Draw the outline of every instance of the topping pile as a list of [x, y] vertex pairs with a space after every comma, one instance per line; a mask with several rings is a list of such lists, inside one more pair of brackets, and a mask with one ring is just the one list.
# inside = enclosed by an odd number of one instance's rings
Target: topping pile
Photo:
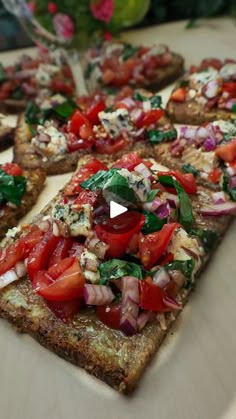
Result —
[[161, 106], [161, 96], [137, 93], [129, 89], [113, 99], [111, 107], [105, 100], [103, 95], [97, 95], [90, 97], [83, 97], [78, 100], [78, 105], [60, 95], [52, 96], [50, 103], [46, 101], [39, 107], [34, 104], [29, 104], [25, 114], [26, 122], [29, 123], [34, 134], [32, 141], [34, 148], [46, 159], [52, 157], [59, 159], [66, 153], [71, 153], [82, 150], [95, 151], [99, 153], [112, 154], [124, 149], [129, 148], [138, 141], [145, 141], [155, 144], [167, 139], [175, 139], [176, 131], [164, 117], [164, 112]]
[[223, 61], [216, 59], [211, 59], [207, 60], [203, 60], [199, 67], [193, 65], [190, 70], [190, 74], [185, 77], [179, 84], [172, 94], [170, 100], [177, 102], [182, 102], [194, 100], [206, 108], [211, 109], [216, 107], [223, 110], [234, 112], [236, 111], [236, 61], [227, 59]]
[[[191, 197], [198, 192], [193, 174], [182, 174], [177, 171], [160, 170], [159, 166], [147, 161], [143, 161], [137, 153], [130, 153], [119, 160], [109, 170], [102, 162], [92, 158], [76, 172], [58, 200], [48, 214], [37, 219], [37, 224], [23, 227], [21, 236], [0, 254], [0, 288], [22, 277], [27, 273], [35, 292], [43, 298], [53, 313], [63, 321], [69, 321], [85, 306], [95, 309], [98, 317], [105, 325], [122, 331], [127, 335], [135, 334], [151, 321], [157, 321], [161, 313], [181, 309], [181, 297], [194, 280], [195, 275], [201, 266], [202, 257], [214, 244], [216, 237], [215, 232], [195, 228]], [[109, 216], [109, 201], [115, 197], [116, 202], [126, 203], [128, 211], [112, 219]]]
[[[179, 136], [173, 143], [171, 147], [171, 152], [173, 156], [182, 158], [185, 163], [182, 168], [184, 171], [193, 173], [196, 177], [198, 175], [204, 179], [206, 179], [213, 184], [221, 185], [222, 189], [227, 192], [232, 200], [236, 201], [236, 126], [235, 121], [230, 122], [219, 120], [200, 127], [182, 127]], [[224, 193], [221, 198], [225, 201]]]
[[84, 76], [95, 84], [103, 82], [102, 83], [108, 86], [112, 86], [119, 87], [127, 84], [140, 85], [144, 84], [148, 80], [152, 81], [156, 76], [156, 72], [158, 68], [167, 66], [173, 61], [173, 55], [167, 46], [163, 45], [155, 45], [151, 47], [135, 47], [125, 43], [117, 42], [105, 42], [101, 49], [90, 49], [86, 57], [88, 64]]
[[31, 100], [37, 98], [39, 101], [41, 96], [43, 97], [48, 96], [54, 92], [58, 92], [70, 95], [74, 94], [75, 87], [72, 74], [70, 68], [64, 63], [57, 59], [61, 57], [42, 56], [36, 59], [26, 55], [23, 55], [13, 66], [3, 67], [0, 62], [0, 100], [12, 99], [17, 100]]
[[21, 200], [26, 190], [27, 180], [24, 176], [22, 176], [23, 171], [17, 164], [13, 163], [6, 163], [0, 166], [0, 216], [4, 216], [4, 206], [6, 205], [12, 207], [21, 206]]

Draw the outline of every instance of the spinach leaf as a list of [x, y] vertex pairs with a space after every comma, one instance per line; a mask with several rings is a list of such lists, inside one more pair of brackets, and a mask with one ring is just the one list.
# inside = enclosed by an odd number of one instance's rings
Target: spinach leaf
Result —
[[109, 280], [112, 279], [118, 279], [124, 276], [133, 276], [139, 279], [142, 279], [143, 277], [141, 266], [140, 266], [135, 263], [131, 262], [127, 262], [123, 260], [115, 259], [113, 259], [106, 262], [100, 264], [99, 268], [100, 276], [100, 284], [105, 285], [106, 285]]
[[211, 230], [197, 229], [191, 229], [188, 233], [191, 235], [197, 236], [200, 239], [205, 250], [205, 251], [209, 251], [213, 249], [219, 236], [218, 235], [217, 233]]
[[162, 176], [158, 176], [158, 178], [161, 184], [168, 187], [173, 187], [176, 189], [179, 199], [179, 221], [182, 226], [187, 229], [191, 228], [192, 225], [194, 220], [193, 215], [191, 203], [190, 199], [188, 195], [185, 191], [184, 189], [179, 182], [172, 177], [168, 175], [160, 175]]
[[144, 234], [148, 234], [161, 230], [161, 229], [166, 222], [168, 220], [164, 219], [161, 219], [154, 214], [147, 211], [143, 211], [143, 212], [145, 216], [145, 222], [142, 228], [143, 235]]
[[[172, 270], [176, 270], [182, 272], [185, 277], [190, 280], [191, 280], [192, 273], [195, 265], [195, 263], [193, 259], [188, 259], [183, 261], [181, 260], [176, 260], [165, 265], [164, 264], [164, 268], [168, 270], [168, 271]], [[191, 281], [188, 281], [187, 286], [191, 285]]]
[[18, 206], [20, 206], [21, 203], [21, 199], [26, 189], [26, 185], [27, 181], [25, 177], [21, 176], [12, 176], [6, 173], [1, 169], [0, 170], [0, 204], [7, 202], [10, 202]]
[[133, 46], [129, 44], [125, 44], [124, 47], [123, 53], [122, 55], [123, 61], [125, 61], [129, 59], [131, 57], [138, 52], [139, 48], [140, 47], [133, 47]]
[[190, 164], [187, 163], [182, 166], [182, 170], [186, 173], [190, 173], [194, 175], [193, 176], [197, 177], [195, 176], [199, 175], [200, 171]]
[[92, 191], [96, 191], [98, 189], [102, 189], [108, 180], [111, 179], [114, 174], [115, 172], [116, 174], [117, 169], [110, 169], [109, 171], [99, 170], [96, 174], [92, 175], [89, 179], [83, 182], [82, 182], [80, 186], [84, 189], [88, 189]]
[[176, 129], [171, 130], [166, 132], [165, 131], [157, 130], [153, 130], [155, 129], [148, 131], [147, 134], [149, 141], [153, 144], [158, 144], [165, 140], [172, 140], [176, 138], [177, 134], [177, 133]]

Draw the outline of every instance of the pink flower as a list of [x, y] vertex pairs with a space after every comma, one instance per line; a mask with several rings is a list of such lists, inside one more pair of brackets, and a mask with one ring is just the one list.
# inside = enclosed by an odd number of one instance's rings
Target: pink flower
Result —
[[108, 23], [111, 19], [114, 11], [114, 0], [91, 0], [90, 3], [90, 9], [92, 14], [95, 19]]
[[48, 5], [48, 9], [49, 13], [54, 14], [57, 12], [57, 5], [53, 2], [49, 2]]
[[34, 1], [30, 1], [29, 3], [28, 1], [28, 7], [31, 13], [35, 13], [36, 11], [36, 5]]
[[70, 17], [70, 16], [64, 14], [58, 13], [53, 18], [53, 24], [56, 32], [59, 37], [65, 40], [69, 40], [73, 37], [74, 31], [74, 24]]

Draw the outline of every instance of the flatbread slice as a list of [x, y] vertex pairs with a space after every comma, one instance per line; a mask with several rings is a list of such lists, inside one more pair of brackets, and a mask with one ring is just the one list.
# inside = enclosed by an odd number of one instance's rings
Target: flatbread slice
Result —
[[[128, 393], [136, 386], [149, 361], [160, 347], [164, 338], [175, 321], [179, 311], [175, 310], [170, 313], [160, 315], [158, 322], [151, 322], [139, 332], [131, 336], [125, 336], [121, 331], [112, 329], [106, 326], [99, 320], [91, 307], [78, 313], [71, 322], [65, 324], [55, 316], [47, 306], [44, 300], [34, 292], [29, 279], [25, 277], [3, 289], [0, 294], [0, 315], [14, 324], [20, 332], [28, 333], [45, 346], [63, 358], [83, 368], [115, 389], [121, 392]], [[209, 229], [217, 233], [216, 246], [222, 238], [232, 218], [231, 216], [210, 217], [199, 214], [199, 207], [206, 205], [211, 201], [211, 190], [200, 186], [197, 194], [191, 195], [192, 206], [195, 217], [193, 228]], [[34, 222], [47, 222], [53, 207], [61, 195], [62, 191], [46, 207]], [[181, 289], [177, 297], [178, 302], [185, 303], [192, 288], [192, 284], [188, 289]], [[204, 267], [213, 251], [208, 251], [202, 254], [197, 276]], [[91, 159], [90, 155], [80, 159], [78, 169], [85, 166]], [[4, 241], [3, 246], [10, 244], [14, 239], [8, 239]], [[202, 252], [202, 242], [198, 241], [199, 251]], [[155, 170], [160, 170], [158, 165]], [[126, 163], [130, 159], [125, 159]], [[23, 231], [28, 228], [25, 226]]]

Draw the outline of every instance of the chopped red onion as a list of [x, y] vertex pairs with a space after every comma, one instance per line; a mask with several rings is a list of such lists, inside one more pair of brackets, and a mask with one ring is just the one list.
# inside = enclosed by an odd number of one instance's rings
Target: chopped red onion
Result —
[[36, 95], [37, 93], [37, 89], [29, 84], [25, 82], [21, 84], [21, 90], [26, 94], [30, 96]]
[[208, 137], [204, 142], [204, 150], [208, 152], [212, 151], [214, 150], [216, 146], [216, 142], [214, 138], [210, 137]]
[[200, 213], [203, 215], [216, 216], [227, 215], [236, 214], [236, 202], [228, 201], [227, 202], [215, 205], [215, 204], [204, 206], [199, 209], [199, 213]]
[[158, 217], [162, 219], [167, 218], [170, 214], [170, 207], [168, 203], [169, 202], [167, 202], [163, 204], [157, 209], [156, 213]]
[[144, 112], [140, 109], [136, 108], [134, 109], [130, 112], [130, 114], [131, 120], [136, 121], [142, 117], [143, 113]]
[[110, 246], [106, 244], [99, 239], [98, 238], [95, 234], [92, 238], [87, 238], [85, 244], [85, 245], [90, 251], [94, 252], [96, 256], [100, 259], [104, 259], [106, 252], [109, 247]]
[[225, 202], [226, 200], [225, 193], [222, 191], [218, 191], [220, 192], [214, 192], [212, 195], [214, 204], [220, 204]]
[[138, 302], [139, 304], [139, 280], [135, 277], [130, 276], [126, 276], [122, 278], [122, 294], [121, 315], [120, 326], [123, 331], [126, 335], [131, 335], [137, 332], [137, 321], [139, 309]]
[[155, 314], [151, 311], [143, 311], [138, 317], [137, 321], [137, 325], [138, 331], [142, 330], [148, 322], [152, 321], [155, 317]]
[[161, 288], [165, 288], [165, 287], [170, 281], [170, 277], [168, 273], [164, 268], [161, 268], [154, 274], [153, 279], [153, 283]]
[[209, 82], [202, 87], [202, 92], [207, 99], [211, 99], [215, 98], [218, 94], [219, 88], [219, 82], [216, 80], [210, 80]]
[[5, 212], [6, 211], [2, 208], [1, 210], [0, 208], [0, 218], [4, 216]]
[[47, 134], [43, 133], [41, 133], [37, 136], [37, 140], [40, 142], [44, 143], [48, 143], [50, 142], [50, 138]]
[[177, 195], [169, 193], [164, 193], [164, 195], [168, 202], [171, 208], [175, 208], [174, 209], [178, 207], [179, 205], [179, 199]]
[[197, 136], [204, 139], [208, 137], [209, 135], [208, 129], [205, 127], [201, 127], [197, 128]]
[[191, 138], [195, 137], [197, 129], [198, 128], [196, 128], [185, 126], [186, 127], [181, 127], [180, 132], [180, 137], [187, 139], [191, 139]]
[[168, 272], [172, 280], [178, 285], [179, 289], [180, 290], [184, 285], [186, 281], [185, 277], [183, 273], [177, 270], [172, 270]]
[[168, 307], [171, 309], [180, 310], [182, 309], [182, 305], [180, 305], [177, 301], [172, 298], [166, 296], [166, 297], [163, 298], [163, 303]]
[[137, 165], [134, 169], [134, 171], [135, 171], [141, 174], [146, 178], [150, 178], [148, 177], [152, 176], [152, 173], [147, 167], [144, 163], [141, 163]]
[[236, 187], [236, 176], [234, 176], [230, 178], [228, 184], [229, 189], [232, 189]]
[[20, 71], [19, 71], [10, 75], [9, 73], [8, 78], [11, 79], [16, 79], [21, 80], [25, 79], [30, 78], [35, 75], [35, 69], [28, 69]]
[[123, 99], [119, 102], [127, 106], [129, 109], [133, 107], [134, 105], [135, 107], [135, 102], [132, 98], [128, 97], [127, 97]]
[[50, 219], [44, 220], [43, 219], [37, 223], [37, 225], [41, 231], [46, 232], [48, 231], [51, 226], [51, 222]]
[[115, 297], [110, 287], [103, 285], [84, 284], [84, 300], [87, 305], [97, 305], [99, 306], [109, 304], [112, 302]]
[[25, 262], [21, 261], [16, 263], [15, 267], [9, 270], [0, 276], [0, 289], [4, 288], [5, 287], [11, 283], [16, 281], [26, 275], [26, 269]]

